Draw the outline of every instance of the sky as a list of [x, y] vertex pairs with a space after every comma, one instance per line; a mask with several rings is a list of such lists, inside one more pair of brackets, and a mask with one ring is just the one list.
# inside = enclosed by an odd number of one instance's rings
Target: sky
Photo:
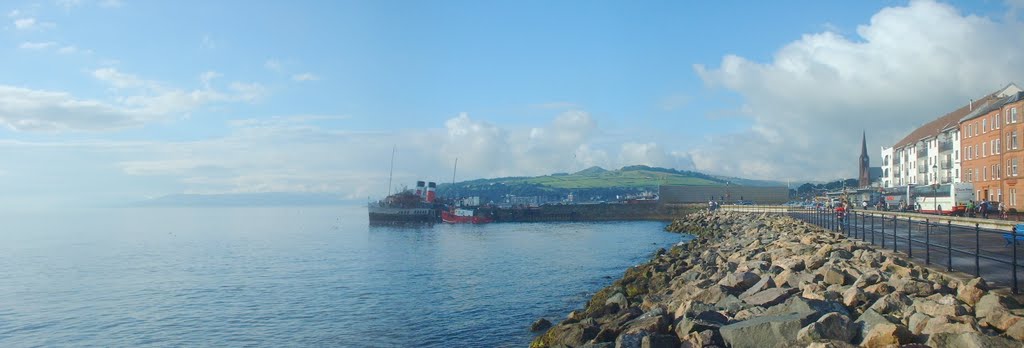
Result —
[[44, 0], [0, 3], [0, 206], [48, 207], [113, 204], [182, 193], [325, 192], [353, 200], [385, 196], [394, 151], [393, 186], [414, 185], [415, 180], [441, 181], [572, 172], [595, 166], [611, 169], [640, 164], [746, 178], [799, 182], [856, 178], [862, 131], [867, 133], [870, 158], [877, 163], [880, 147], [894, 144], [915, 128], [1009, 83], [1024, 84], [1024, 1], [726, 1], [704, 2], [672, 1], [220, 1]]

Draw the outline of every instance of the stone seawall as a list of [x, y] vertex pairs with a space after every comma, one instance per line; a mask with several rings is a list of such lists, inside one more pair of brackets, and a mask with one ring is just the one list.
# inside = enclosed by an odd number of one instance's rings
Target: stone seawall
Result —
[[983, 278], [961, 281], [917, 265], [857, 241], [787, 217], [729, 212], [698, 212], [673, 222], [666, 229], [698, 235], [694, 241], [658, 251], [650, 262], [629, 269], [611, 285], [597, 292], [583, 309], [571, 312], [566, 319], [535, 339], [530, 347], [896, 347], [900, 346], [963, 347], [1022, 347], [1024, 336], [1024, 311], [1014, 299], [989, 291]]
[[663, 220], [667, 221], [679, 216], [701, 209], [704, 206], [676, 204], [660, 204], [656, 202], [649, 203], [613, 203], [591, 204], [547, 205], [531, 208], [482, 208], [479, 213], [494, 217], [496, 222], [534, 222], [557, 221], [607, 221], [630, 220]]

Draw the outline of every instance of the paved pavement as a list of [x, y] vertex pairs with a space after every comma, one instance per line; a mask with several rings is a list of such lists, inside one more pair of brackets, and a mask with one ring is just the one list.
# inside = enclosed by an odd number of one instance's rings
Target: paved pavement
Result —
[[[859, 211], [850, 214], [842, 232], [852, 239], [858, 239], [873, 243], [877, 248], [909, 254], [917, 263], [935, 265], [945, 268], [952, 264], [953, 270], [971, 274], [980, 274], [988, 282], [996, 286], [1011, 288], [1014, 281], [1014, 270], [1016, 270], [1019, 285], [1024, 275], [1024, 247], [1007, 243], [1004, 236], [1009, 230], [978, 227], [945, 223], [938, 223], [910, 220], [906, 217]], [[787, 212], [792, 217], [828, 228], [838, 229], [838, 223], [832, 214], [822, 213], [807, 210]], [[1013, 262], [1015, 247], [1017, 255], [1016, 269]]]

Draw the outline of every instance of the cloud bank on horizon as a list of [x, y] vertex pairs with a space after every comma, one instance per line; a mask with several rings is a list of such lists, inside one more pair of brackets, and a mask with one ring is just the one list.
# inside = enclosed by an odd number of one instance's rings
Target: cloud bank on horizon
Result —
[[[571, 172], [594, 166], [610, 168], [639, 164], [758, 179], [791, 180], [829, 180], [855, 176], [862, 129], [867, 131], [871, 158], [877, 160], [879, 146], [892, 144], [917, 126], [1011, 82], [1024, 84], [1024, 24], [1017, 15], [1022, 3], [1009, 1], [988, 15], [970, 14], [950, 4], [923, 0], [878, 10], [868, 17], [851, 19], [858, 24], [853, 35], [834, 27], [789, 38], [770, 50], [745, 57], [722, 45], [708, 55], [714, 60], [671, 61], [665, 81], [646, 76], [648, 85], [666, 85], [648, 93], [648, 87], [623, 84], [592, 91], [593, 85], [570, 85], [557, 75], [516, 86], [518, 76], [449, 76], [452, 85], [474, 80], [491, 89], [420, 90], [434, 99], [458, 92], [474, 94], [443, 105], [404, 94], [400, 86], [358, 76], [363, 69], [394, 63], [379, 73], [413, 84], [446, 84], [446, 76], [434, 76], [458, 56], [408, 69], [379, 46], [368, 58], [346, 51], [323, 63], [299, 54], [284, 54], [285, 42], [268, 53], [242, 44], [246, 37], [199, 27], [190, 40], [163, 42], [185, 48], [195, 63], [176, 58], [174, 67], [135, 51], [118, 51], [105, 42], [65, 33], [79, 24], [76, 15], [96, 14], [130, 22], [138, 2], [64, 2], [51, 12], [35, 5], [8, 9], [0, 41], [14, 61], [0, 87], [0, 188], [9, 194], [0, 205], [75, 203], [134, 200], [174, 193], [335, 192], [352, 199], [384, 195], [392, 151], [396, 149], [395, 186], [423, 179], [447, 183], [459, 158], [455, 180]], [[626, 108], [613, 105], [618, 95], [643, 107]], [[511, 96], [513, 88], [556, 92]], [[652, 46], [688, 45], [663, 36]], [[379, 113], [356, 103], [364, 99], [377, 104]], [[511, 85], [505, 87], [478, 81], [490, 78]], [[620, 58], [606, 65], [637, 64]], [[588, 92], [560, 91], [560, 85]], [[408, 42], [401, 50], [421, 49]], [[552, 63], [555, 73], [567, 67]]]

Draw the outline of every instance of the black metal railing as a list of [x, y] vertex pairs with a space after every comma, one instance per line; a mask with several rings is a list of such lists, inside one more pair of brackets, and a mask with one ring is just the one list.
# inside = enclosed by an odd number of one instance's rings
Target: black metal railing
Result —
[[[833, 211], [815, 210], [811, 219], [805, 217], [800, 220], [825, 222], [814, 224], [845, 234], [848, 238], [862, 240], [896, 252], [902, 252], [909, 258], [922, 261], [927, 265], [937, 264], [945, 267], [947, 271], [959, 271], [985, 277], [989, 282], [1008, 283], [1014, 294], [1019, 294], [1018, 277], [1019, 265], [1017, 245], [1024, 241], [1024, 234], [1014, 234], [1010, 231], [981, 227], [977, 222], [972, 225], [954, 224], [950, 220], [944, 223], [928, 219], [923, 220], [904, 215], [858, 210], [847, 213], [841, 218]], [[793, 215], [808, 214], [792, 211]]]
[[840, 215], [831, 209], [807, 208], [796, 206], [738, 206], [726, 210], [766, 214], [785, 214], [835, 232], [842, 233], [848, 238], [870, 243], [882, 249], [906, 254], [908, 258], [930, 265], [943, 266], [948, 273], [954, 270], [984, 277], [990, 283], [1009, 286], [1014, 294], [1019, 294], [1018, 275], [1021, 265], [1018, 255], [1018, 244], [1024, 243], [1024, 230], [1019, 235], [1008, 229], [1004, 230], [982, 227], [978, 222], [966, 222], [938, 221], [938, 216], [929, 217], [864, 210], [856, 210]]

